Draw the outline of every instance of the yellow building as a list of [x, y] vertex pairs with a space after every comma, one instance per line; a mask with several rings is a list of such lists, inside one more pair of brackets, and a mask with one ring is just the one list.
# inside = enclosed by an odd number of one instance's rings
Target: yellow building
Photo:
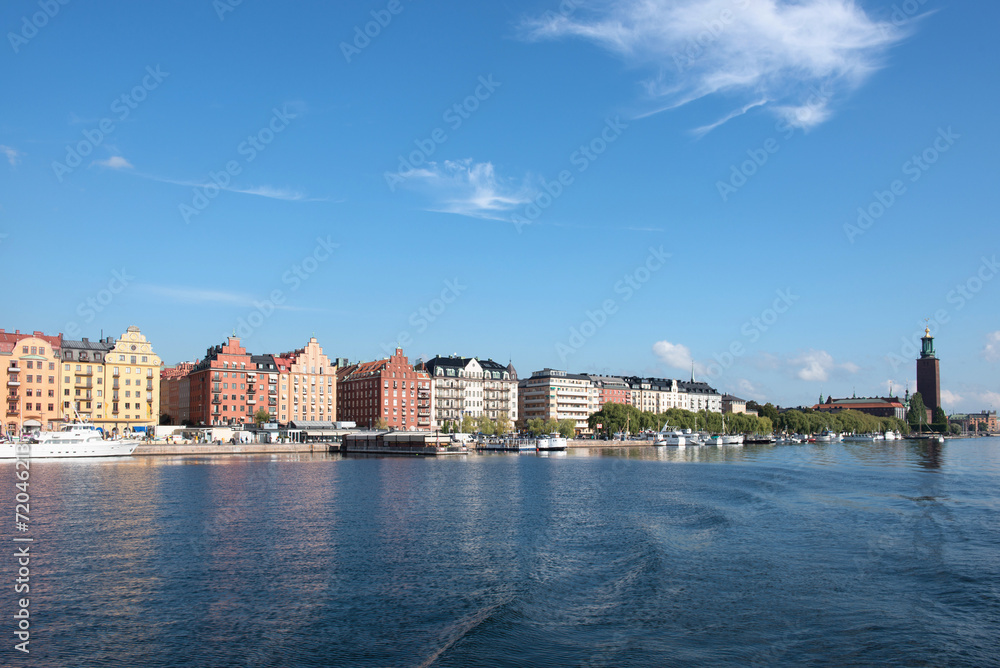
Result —
[[105, 361], [108, 354], [115, 346], [115, 340], [112, 336], [93, 342], [86, 338], [78, 341], [63, 339], [60, 381], [60, 404], [62, 419], [71, 422], [78, 419], [94, 422], [96, 418], [103, 417], [103, 410], [105, 399]]
[[110, 434], [120, 434], [128, 430], [150, 430], [159, 423], [160, 374], [161, 360], [153, 351], [151, 344], [137, 327], [131, 326], [114, 344], [105, 355], [101, 410], [95, 409], [93, 422]]

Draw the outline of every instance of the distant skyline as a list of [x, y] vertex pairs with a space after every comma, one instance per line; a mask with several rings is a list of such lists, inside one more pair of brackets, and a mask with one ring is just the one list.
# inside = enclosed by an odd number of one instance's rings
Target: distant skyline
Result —
[[138, 325], [167, 364], [192, 360], [236, 330], [254, 353], [298, 349], [314, 334], [329, 356], [376, 360], [399, 344], [411, 360], [455, 353], [513, 362], [522, 377], [545, 367], [584, 372], [687, 378], [691, 372], [724, 392], [783, 405], [812, 404], [818, 396], [873, 396], [915, 387], [915, 361], [925, 326], [935, 335], [945, 410], [964, 412], [1000, 407], [1000, 290], [995, 199], [1000, 131], [996, 123], [999, 5], [921, 0], [864, 1], [832, 0], [524, 0], [488, 5], [380, 0], [333, 5], [313, 1], [286, 6], [225, 0], [111, 7], [18, 0], [0, 9], [6, 91], [0, 103], [0, 272], [6, 286], [0, 327], [95, 339]]

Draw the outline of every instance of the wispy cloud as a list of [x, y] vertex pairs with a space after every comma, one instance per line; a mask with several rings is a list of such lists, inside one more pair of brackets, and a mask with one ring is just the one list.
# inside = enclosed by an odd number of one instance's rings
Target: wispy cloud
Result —
[[526, 177], [520, 181], [499, 176], [491, 162], [475, 162], [470, 158], [456, 161], [432, 162], [421, 168], [402, 174], [405, 185], [424, 193], [433, 200], [429, 210], [485, 219], [508, 221], [510, 213], [531, 201], [535, 192], [529, 185]]
[[[229, 305], [243, 307], [253, 307], [258, 297], [248, 294], [200, 287], [139, 284], [136, 288], [144, 293], [163, 299], [178, 303], [190, 305]], [[284, 304], [275, 306], [276, 309], [290, 311], [311, 311], [324, 310], [302, 307], [297, 307]]]
[[946, 389], [941, 391], [941, 399], [943, 404], [949, 406], [953, 407], [963, 401], [963, 396]]
[[[878, 69], [887, 50], [906, 36], [909, 27], [872, 19], [852, 0], [593, 0], [569, 15], [550, 14], [523, 23], [525, 37], [536, 40], [573, 37], [593, 42], [623, 59], [629, 65], [652, 68], [656, 72], [643, 82], [650, 105], [655, 113], [676, 108], [707, 96], [722, 95], [737, 101], [736, 111], [695, 131], [702, 134], [754, 107], [766, 105], [792, 125], [809, 128], [830, 118], [831, 95], [847, 93], [861, 85]], [[816, 89], [830, 91], [817, 97]]]
[[23, 155], [24, 154], [11, 147], [4, 145], [0, 145], [0, 153], [3, 153], [12, 167], [17, 165]]
[[694, 362], [692, 354], [689, 348], [682, 344], [662, 340], [653, 344], [652, 348], [653, 352], [660, 361], [670, 367], [690, 372], [694, 363], [694, 370], [697, 375], [703, 375], [705, 369], [704, 365]]
[[983, 355], [987, 361], [992, 362], [1000, 361], [1000, 331], [995, 331], [987, 334], [987, 342], [983, 351]]
[[861, 368], [851, 362], [837, 363], [831, 354], [822, 350], [808, 350], [788, 359], [787, 365], [799, 379], [809, 382], [824, 382], [828, 380], [832, 371], [842, 370], [852, 374], [857, 373]]
[[103, 160], [98, 160], [93, 162], [93, 164], [113, 169], [130, 169], [134, 167], [130, 162], [120, 155], [115, 155]]

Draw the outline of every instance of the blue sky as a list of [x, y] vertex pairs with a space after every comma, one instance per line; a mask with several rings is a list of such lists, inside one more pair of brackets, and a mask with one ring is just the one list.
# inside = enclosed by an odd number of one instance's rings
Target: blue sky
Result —
[[455, 353], [513, 361], [521, 375], [546, 367], [687, 378], [691, 369], [723, 391], [786, 405], [814, 402], [820, 394], [873, 396], [915, 381], [913, 338], [931, 318], [949, 411], [1000, 407], [996, 200], [998, 168], [996, 5], [935, 1], [758, 0], [426, 2], [276, 3], [209, 0], [103, 5], [16, 0], [0, 10], [4, 34], [0, 137], [0, 273], [6, 285], [1, 326], [96, 338], [139, 325], [168, 364], [195, 358], [237, 328], [253, 352], [289, 351], [316, 334], [329, 355], [373, 360], [401, 341], [409, 357]]

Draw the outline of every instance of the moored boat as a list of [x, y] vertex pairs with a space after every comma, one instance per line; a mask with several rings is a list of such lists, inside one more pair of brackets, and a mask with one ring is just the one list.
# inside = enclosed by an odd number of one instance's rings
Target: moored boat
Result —
[[100, 457], [130, 456], [138, 445], [138, 441], [123, 439], [105, 439], [102, 431], [90, 423], [74, 423], [65, 425], [57, 432], [42, 432], [35, 443], [19, 443], [9, 442], [0, 444], [0, 459], [9, 459], [17, 457], [46, 458]]

